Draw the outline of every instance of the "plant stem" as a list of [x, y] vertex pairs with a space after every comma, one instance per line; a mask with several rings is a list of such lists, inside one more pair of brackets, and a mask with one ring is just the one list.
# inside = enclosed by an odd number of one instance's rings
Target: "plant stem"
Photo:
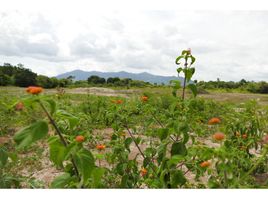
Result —
[[61, 141], [66, 148], [67, 144], [67, 143], [62, 135], [62, 134], [57, 125], [56, 124], [56, 123], [53, 119], [49, 113], [46, 109], [42, 102], [40, 100], [39, 103], [43, 110], [46, 114], [49, 119], [50, 123], [52, 124], [60, 138]]
[[188, 64], [186, 59], [185, 66], [185, 71], [184, 76], [185, 74], [184, 79], [183, 86], [182, 97], [183, 102], [185, 98], [185, 92], [186, 84], [187, 70], [187, 66]]
[[151, 110], [151, 114], [158, 124], [163, 128], [164, 128], [164, 126], [160, 120], [158, 120], [158, 119], [152, 111]]
[[224, 172], [224, 188], [227, 188], [228, 183], [227, 182], [227, 173], [225, 169]]
[[[153, 112], [151, 110], [151, 114], [152, 116], [161, 127], [161, 128], [165, 128], [161, 121], [157, 118]], [[169, 136], [172, 141], [174, 142], [178, 141], [171, 136], [171, 135]]]
[[126, 128], [133, 141], [135, 145], [138, 149], [143, 158], [145, 158], [145, 156], [141, 150], [135, 139], [135, 138], [127, 126], [126, 127]]
[[[67, 146], [68, 145], [63, 136], [61, 132], [56, 124], [56, 123], [45, 107], [41, 101], [39, 99], [38, 101], [41, 107], [46, 114], [50, 122], [53, 126], [55, 128], [56, 132], [60, 138], [61, 141], [66, 148]], [[74, 161], [73, 157], [72, 155], [71, 161], [74, 168], [76, 174], [78, 178], [80, 178], [79, 175], [78, 169]]]
[[[135, 138], [129, 129], [127, 125], [125, 125], [125, 126], [127, 130], [127, 131], [131, 137], [134, 142], [135, 145], [138, 149], [143, 158], [144, 160], [145, 158], [145, 156], [141, 150], [138, 144], [135, 139]], [[156, 172], [154, 168], [149, 164], [149, 166], [153, 171], [156, 175]]]

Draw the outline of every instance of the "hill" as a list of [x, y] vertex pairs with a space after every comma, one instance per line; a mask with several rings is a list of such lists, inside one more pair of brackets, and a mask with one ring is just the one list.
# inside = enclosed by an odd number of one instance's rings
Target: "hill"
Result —
[[73, 70], [75, 71], [66, 72], [55, 77], [58, 78], [66, 78], [70, 76], [74, 76], [75, 78], [75, 80], [87, 80], [87, 78], [93, 75], [94, 75], [105, 78], [106, 79], [110, 77], [129, 78], [130, 78], [133, 80], [139, 80], [147, 82], [161, 84], [161, 83], [168, 84], [170, 80], [180, 80], [182, 83], [183, 79], [182, 77], [170, 76], [166, 76], [154, 75], [146, 72], [140, 73], [131, 73], [123, 71], [117, 72], [105, 72], [93, 71]]

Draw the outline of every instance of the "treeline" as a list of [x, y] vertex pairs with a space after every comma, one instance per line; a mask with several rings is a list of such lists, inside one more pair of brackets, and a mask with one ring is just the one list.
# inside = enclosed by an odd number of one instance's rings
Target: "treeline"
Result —
[[197, 87], [201, 89], [225, 89], [227, 90], [236, 89], [253, 93], [260, 93], [267, 94], [268, 92], [268, 83], [264, 81], [257, 82], [251, 81], [247, 81], [244, 79], [241, 80], [237, 82], [231, 81], [222, 81], [219, 79], [216, 80], [218, 81], [207, 81], [209, 82], [201, 81], [197, 82]]
[[119, 87], [117, 86], [126, 87], [142, 87], [151, 86], [151, 83], [138, 80], [133, 80], [129, 78], [125, 78], [121, 79], [118, 77], [111, 77], [106, 79], [98, 76], [92, 75], [94, 76], [90, 76], [87, 80], [87, 83], [90, 85], [101, 85], [112, 86]]
[[38, 75], [29, 69], [25, 68], [22, 64], [18, 64], [17, 66], [13, 66], [8, 63], [4, 63], [4, 65], [0, 67], [0, 86], [7, 86], [9, 85], [13, 86], [26, 87], [35, 85], [40, 86], [45, 88], [66, 87], [76, 87], [99, 86], [112, 86], [119, 87], [117, 86], [128, 87], [144, 87], [152, 85], [148, 82], [141, 81], [129, 79], [130, 78], [121, 79], [117, 77], [113, 78], [111, 77], [107, 79], [96, 76], [89, 76], [88, 80], [80, 81], [74, 81], [75, 77], [71, 76], [66, 78], [58, 79], [54, 77], [49, 77], [42, 75]]
[[23, 64], [19, 64], [16, 66], [12, 66], [12, 65], [8, 63], [4, 63], [4, 65], [0, 67], [0, 86], [6, 86], [10, 85], [14, 86], [25, 87], [36, 85], [46, 88], [65, 87], [73, 83], [71, 78], [62, 79], [58, 79], [54, 77], [51, 78], [43, 75], [38, 75], [30, 70], [31, 69], [24, 68]]

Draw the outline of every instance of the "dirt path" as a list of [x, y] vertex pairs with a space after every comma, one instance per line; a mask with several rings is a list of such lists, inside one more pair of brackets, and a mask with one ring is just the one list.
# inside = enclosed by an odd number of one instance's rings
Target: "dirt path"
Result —
[[260, 94], [242, 93], [211, 93], [207, 94], [201, 94], [197, 96], [202, 97], [203, 97], [207, 99], [212, 99], [218, 101], [225, 102], [240, 103], [245, 102], [251, 100], [255, 99], [254, 100], [258, 101], [259, 104], [263, 105], [267, 105], [268, 103], [268, 95], [266, 94]]
[[65, 92], [71, 94], [89, 94], [99, 96], [119, 96], [127, 98], [131, 95], [135, 94], [139, 91], [137, 90], [130, 89], [128, 90], [116, 90], [108, 88], [96, 87], [92, 87], [88, 88], [81, 88], [65, 89]]

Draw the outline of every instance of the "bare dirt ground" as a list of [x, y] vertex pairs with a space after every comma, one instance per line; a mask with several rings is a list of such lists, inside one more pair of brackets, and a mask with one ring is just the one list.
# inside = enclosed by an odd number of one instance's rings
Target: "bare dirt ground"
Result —
[[251, 100], [257, 100], [259, 104], [264, 105], [268, 105], [268, 95], [266, 94], [260, 94], [242, 93], [211, 93], [207, 94], [201, 94], [197, 96], [202, 97], [204, 97], [202, 98], [217, 100], [215, 101], [228, 102], [238, 103], [245, 102]]
[[[268, 95], [266, 94], [261, 94], [241, 93], [226, 93], [212, 92], [214, 93], [202, 94], [201, 94], [197, 96], [202, 97], [208, 99], [212, 99], [217, 101], [226, 102], [231, 102], [235, 103], [244, 102], [255, 99], [256, 100], [262, 105], [268, 105]], [[66, 89], [66, 93], [75, 94], [88, 94], [100, 96], [117, 96], [126, 97], [126, 98], [139, 93], [142, 93], [143, 89], [138, 89], [120, 90], [116, 90], [108, 88], [92, 87], [90, 88], [82, 88]], [[157, 90], [156, 91], [152, 91], [158, 93]]]
[[[247, 93], [227, 92], [211, 92], [207, 94], [199, 94], [198, 97], [202, 97], [207, 99], [211, 99], [222, 102], [227, 102], [240, 103], [245, 102], [249, 100], [255, 99], [256, 100], [262, 105], [268, 105], [268, 94], [257, 94]], [[146, 88], [144, 90], [143, 88], [139, 89], [125, 89], [115, 90], [110, 88], [98, 87], [91, 87], [87, 88], [64, 88], [65, 93], [70, 94], [87, 94], [101, 96], [115, 96], [126, 97], [124, 98], [130, 97], [136, 94], [141, 94]], [[9, 94], [20, 95], [25, 94], [25, 88], [13, 87], [0, 87], [0, 92], [6, 93]], [[163, 92], [167, 92], [168, 88], [156, 88], [150, 89], [146, 89], [153, 93], [161, 95]], [[44, 93], [50, 94], [57, 93], [57, 89], [45, 89]]]
[[[88, 88], [82, 88], [64, 89], [64, 91], [68, 94], [87, 94], [99, 96], [118, 96], [128, 98], [129, 96], [134, 94], [137, 93], [138, 90], [131, 89], [125, 90], [116, 90], [108, 88], [96, 87], [92, 87]], [[54, 90], [50, 90], [49, 92], [55, 93], [58, 91]]]

